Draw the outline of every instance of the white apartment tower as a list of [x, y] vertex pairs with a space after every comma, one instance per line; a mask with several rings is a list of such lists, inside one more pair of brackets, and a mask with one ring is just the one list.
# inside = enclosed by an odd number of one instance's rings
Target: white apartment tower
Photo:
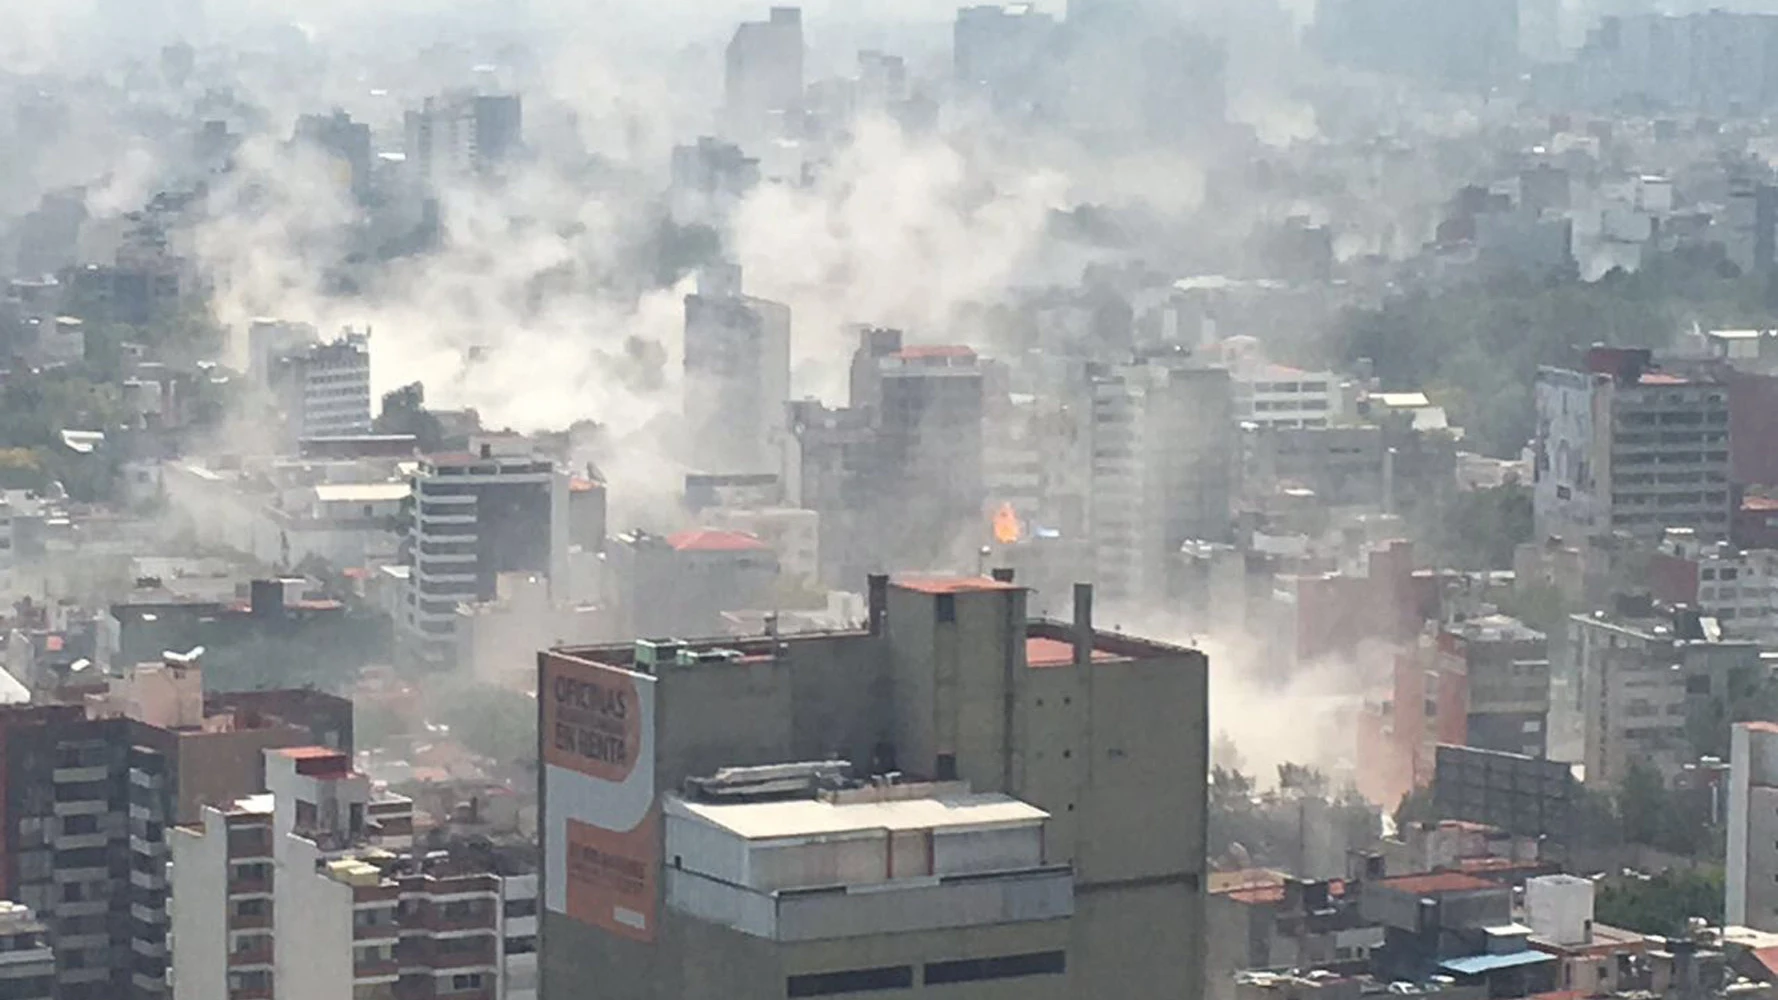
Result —
[[459, 644], [460, 604], [497, 600], [500, 574], [522, 572], [547, 575], [554, 594], [569, 584], [569, 476], [545, 457], [499, 454], [484, 444], [474, 453], [428, 456], [414, 479], [405, 546], [409, 568], [408, 585], [397, 627], [403, 660], [439, 670], [452, 666]]
[[1733, 725], [1731, 737], [1725, 888], [1725, 923], [1769, 932], [1778, 931], [1778, 722], [1746, 722]]
[[344, 753], [316, 746], [266, 751], [268, 793], [243, 799], [226, 808], [206, 807], [201, 825], [175, 828], [173, 839], [173, 991], [183, 1000], [393, 1000], [397, 997], [448, 996], [461, 1000], [535, 1000], [535, 875], [503, 873], [500, 863], [464, 852], [414, 852], [412, 801], [376, 790]]

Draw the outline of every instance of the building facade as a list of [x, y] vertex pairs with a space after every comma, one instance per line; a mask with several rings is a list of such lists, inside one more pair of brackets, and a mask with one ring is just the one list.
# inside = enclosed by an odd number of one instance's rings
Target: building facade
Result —
[[1725, 924], [1778, 932], [1778, 725], [1770, 722], [1735, 723], [1731, 737], [1725, 885]]
[[458, 645], [458, 604], [497, 600], [500, 574], [526, 571], [546, 576], [556, 588], [569, 579], [569, 477], [547, 459], [529, 455], [498, 455], [485, 444], [478, 452], [424, 458], [414, 480], [405, 547], [410, 570], [404, 604], [397, 621], [398, 643], [403, 660], [436, 668], [448, 667]]
[[791, 311], [787, 305], [741, 294], [740, 268], [721, 264], [701, 273], [698, 292], [685, 297], [684, 358], [684, 409], [698, 465], [711, 473], [776, 470], [775, 450], [785, 431], [790, 378]]
[[[1202, 994], [1207, 687], [1203, 654], [1093, 629], [1091, 587], [1077, 588], [1073, 624], [1026, 620], [1026, 591], [1003, 578], [871, 578], [867, 629], [688, 645], [666, 642], [542, 652], [542, 995], [572, 995], [597, 982], [600, 996], [683, 1000], [820, 996], [879, 989], [887, 995], [1058, 996], [1118, 994], [1196, 998]], [[772, 799], [769, 808], [706, 804], [730, 788], [729, 800]]]

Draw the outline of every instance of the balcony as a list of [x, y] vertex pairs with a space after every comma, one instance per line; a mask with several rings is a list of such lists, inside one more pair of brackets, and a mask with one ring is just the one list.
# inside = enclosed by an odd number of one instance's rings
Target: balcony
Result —
[[233, 913], [229, 916], [228, 927], [232, 930], [243, 930], [266, 929], [272, 927], [273, 919], [268, 907], [267, 912], [256, 914]]
[[1064, 865], [1030, 869], [854, 886], [840, 886], [767, 892], [739, 886], [680, 870], [667, 870], [666, 903], [682, 912], [768, 940], [798, 942], [871, 935], [928, 931], [1072, 917], [1074, 909], [1072, 869]]
[[359, 942], [370, 941], [397, 940], [400, 934], [400, 926], [394, 922], [354, 925], [354, 940]]
[[354, 962], [354, 978], [359, 981], [372, 980], [393, 980], [399, 977], [400, 971], [400, 964], [392, 958], [390, 960], [377, 962]]
[[230, 952], [228, 956], [228, 967], [232, 969], [260, 967], [268, 967], [272, 965], [274, 960], [274, 948], [268, 944], [250, 949]]
[[52, 770], [52, 781], [57, 784], [101, 782], [106, 780], [109, 770], [105, 765], [82, 767], [59, 767]]
[[272, 894], [272, 878], [268, 875], [259, 877], [245, 877], [229, 878], [227, 886], [228, 896], [263, 896]]

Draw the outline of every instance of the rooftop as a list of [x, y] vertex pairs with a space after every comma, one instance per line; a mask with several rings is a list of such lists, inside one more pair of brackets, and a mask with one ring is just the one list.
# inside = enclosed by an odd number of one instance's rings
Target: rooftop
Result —
[[1463, 892], [1498, 889], [1497, 884], [1467, 873], [1447, 871], [1423, 874], [1401, 876], [1379, 880], [1377, 886], [1400, 892], [1421, 895], [1455, 892]]
[[756, 536], [747, 533], [706, 529], [682, 531], [667, 537], [667, 542], [672, 548], [678, 551], [734, 552], [767, 550], [771, 548]]
[[746, 803], [710, 803], [668, 798], [668, 813], [695, 817], [745, 839], [755, 840], [874, 831], [920, 831], [941, 828], [965, 828], [1036, 824], [1049, 818], [1044, 810], [999, 793], [966, 793], [953, 795], [896, 800], [839, 803], [816, 799]]
[[[1039, 636], [1028, 636], [1026, 640], [1026, 662], [1028, 667], [1036, 669], [1067, 666], [1073, 664], [1074, 650], [1072, 643], [1058, 639]], [[1096, 648], [1091, 653], [1092, 661], [1098, 663], [1125, 659], [1107, 650]]]
[[939, 358], [964, 359], [974, 359], [977, 353], [966, 345], [917, 345], [906, 347], [892, 355], [902, 360], [921, 360]]
[[1448, 960], [1441, 963], [1440, 968], [1463, 975], [1474, 975], [1556, 961], [1556, 956], [1535, 949], [1509, 953], [1476, 955]]
[[1638, 380], [1638, 384], [1645, 385], [1683, 385], [1688, 384], [1692, 381], [1685, 377], [1665, 372], [1643, 372]]
[[1014, 583], [1003, 582], [989, 577], [956, 577], [904, 575], [894, 578], [894, 585], [902, 589], [927, 594], [950, 594], [1021, 590], [1026, 589]]
[[338, 483], [320, 484], [315, 487], [317, 501], [324, 502], [369, 503], [400, 501], [411, 494], [411, 487], [407, 482], [342, 484]]

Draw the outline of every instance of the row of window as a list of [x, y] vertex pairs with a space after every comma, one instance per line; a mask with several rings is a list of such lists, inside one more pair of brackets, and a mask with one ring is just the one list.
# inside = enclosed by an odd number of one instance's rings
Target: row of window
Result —
[[[1066, 972], [1066, 956], [1062, 950], [995, 957], [925, 963], [921, 980], [926, 985], [932, 985], [1062, 974]], [[914, 986], [914, 966], [901, 965], [792, 976], [786, 979], [786, 997], [791, 998], [824, 996], [837, 994], [907, 989]]]

